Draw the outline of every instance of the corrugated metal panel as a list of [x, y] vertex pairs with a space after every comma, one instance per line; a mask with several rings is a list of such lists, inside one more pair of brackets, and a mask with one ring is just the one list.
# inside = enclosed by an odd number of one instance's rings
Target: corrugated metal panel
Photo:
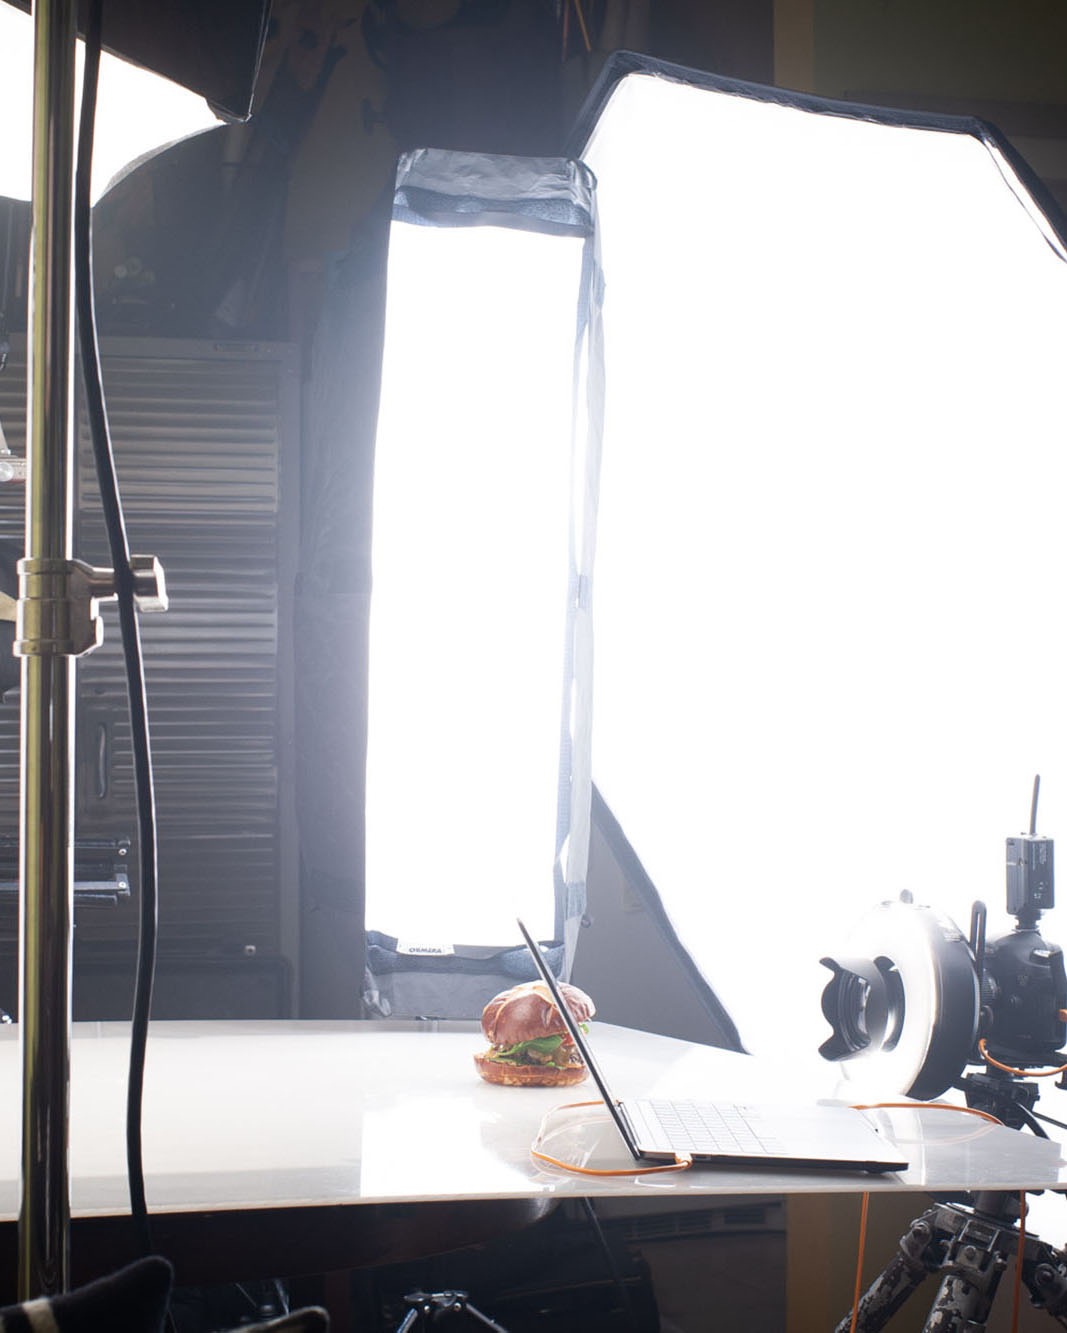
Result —
[[[14, 836], [18, 831], [19, 732], [19, 708], [16, 698], [0, 703], [0, 832]], [[16, 347], [6, 369], [0, 376], [0, 418], [8, 445], [16, 455], [25, 456], [25, 409], [26, 387], [24, 358]], [[25, 488], [21, 483], [0, 484], [0, 540], [14, 542], [21, 551], [23, 543]], [[0, 940], [17, 938], [17, 906], [9, 902], [0, 902]]]
[[[279, 607], [292, 583], [291, 555], [284, 536], [282, 469], [285, 423], [295, 421], [295, 386], [290, 349], [257, 345], [123, 343], [104, 346], [105, 387], [131, 550], [157, 555], [165, 567], [171, 606], [167, 614], [142, 617], [159, 820], [161, 952], [204, 956], [277, 955], [291, 942], [283, 941], [283, 884], [280, 702], [286, 688], [279, 671]], [[133, 836], [135, 828], [130, 741], [117, 615], [105, 606], [105, 644], [79, 665], [77, 836]], [[84, 421], [79, 430], [79, 527], [75, 554], [95, 564], [110, 565]], [[136, 937], [136, 904], [132, 900], [114, 909], [80, 909], [77, 924], [79, 943], [122, 948]], [[17, 721], [0, 715], [0, 819], [17, 818]], [[13, 366], [0, 383], [0, 412], [12, 447], [21, 450], [21, 391], [21, 373]], [[21, 529], [21, 512], [11, 515], [12, 486], [0, 496], [0, 531]]]

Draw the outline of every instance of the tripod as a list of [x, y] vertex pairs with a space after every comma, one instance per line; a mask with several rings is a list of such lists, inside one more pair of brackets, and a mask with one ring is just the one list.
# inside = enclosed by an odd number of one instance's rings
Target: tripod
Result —
[[[1000, 1280], [1013, 1256], [1021, 1259], [1021, 1279], [1030, 1293], [1031, 1302], [1067, 1328], [1067, 1256], [1028, 1233], [1024, 1238], [1017, 1225], [1020, 1199], [1012, 1192], [984, 1191], [970, 1196], [970, 1204], [938, 1202], [913, 1222], [898, 1242], [898, 1251], [860, 1299], [855, 1324], [857, 1333], [878, 1333], [928, 1275], [940, 1273], [940, 1284], [923, 1333], [983, 1333], [991, 1311]], [[987, 1062], [984, 1072], [967, 1074], [954, 1085], [965, 1093], [968, 1106], [992, 1114], [1010, 1128], [1045, 1133], [1032, 1111], [1038, 1095], [1036, 1084]], [[835, 1333], [850, 1333], [852, 1310], [836, 1327]]]
[[[898, 1252], [877, 1277], [859, 1302], [856, 1324], [857, 1333], [878, 1333], [928, 1274], [940, 1274], [940, 1284], [923, 1333], [982, 1333], [990, 1314], [1000, 1279], [1022, 1242], [1022, 1280], [1030, 1292], [1032, 1302], [1067, 1328], [1067, 1261], [1061, 1253], [1031, 1234], [1023, 1238], [1015, 1223], [1019, 1215], [1017, 1197], [1012, 1193], [984, 1192], [974, 1196], [972, 1205], [937, 1203], [914, 1221], [899, 1241]], [[850, 1333], [852, 1310], [836, 1327], [835, 1333]]]
[[397, 1333], [409, 1333], [417, 1325], [430, 1325], [447, 1314], [467, 1314], [486, 1326], [493, 1333], [507, 1333], [504, 1329], [470, 1303], [466, 1292], [452, 1290], [433, 1293], [416, 1291], [404, 1296], [405, 1302], [411, 1307], [398, 1327]]

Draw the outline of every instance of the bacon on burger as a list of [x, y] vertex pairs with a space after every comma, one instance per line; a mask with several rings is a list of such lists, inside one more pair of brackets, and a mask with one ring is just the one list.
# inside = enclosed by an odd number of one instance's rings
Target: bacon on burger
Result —
[[[486, 1005], [482, 1015], [482, 1028], [491, 1048], [474, 1056], [479, 1075], [488, 1082], [513, 1086], [568, 1086], [582, 1082], [587, 1072], [547, 987], [540, 980], [515, 986], [497, 995]], [[575, 1020], [583, 1025], [595, 1014], [595, 1008], [589, 996], [575, 986], [561, 982], [562, 994]]]

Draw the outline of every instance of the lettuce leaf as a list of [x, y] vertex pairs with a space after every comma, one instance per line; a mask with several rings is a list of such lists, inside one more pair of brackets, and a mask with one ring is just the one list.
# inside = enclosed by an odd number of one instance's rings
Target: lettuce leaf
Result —
[[[570, 1052], [574, 1049], [562, 1033], [532, 1039], [506, 1047], [492, 1048], [490, 1059], [509, 1064], [530, 1064], [546, 1066], [569, 1067], [577, 1058], [577, 1052], [572, 1059]], [[560, 1059], [553, 1058], [567, 1042], [567, 1049]], [[588, 1023], [580, 1023], [583, 1031], [588, 1031]], [[536, 1056], [531, 1056], [530, 1052], [537, 1052]]]
[[563, 1043], [563, 1036], [558, 1034], [520, 1042], [494, 1052], [494, 1058], [508, 1058], [520, 1055], [528, 1049], [533, 1049], [544, 1054], [548, 1054], [557, 1050]]

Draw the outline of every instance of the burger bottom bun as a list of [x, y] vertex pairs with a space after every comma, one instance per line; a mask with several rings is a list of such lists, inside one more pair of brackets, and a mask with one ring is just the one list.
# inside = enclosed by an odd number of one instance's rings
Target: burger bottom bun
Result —
[[539, 1086], [562, 1087], [575, 1085], [586, 1079], [587, 1069], [582, 1063], [563, 1068], [552, 1066], [508, 1064], [490, 1058], [488, 1052], [475, 1054], [474, 1060], [479, 1073], [484, 1080], [490, 1083], [508, 1086]]

